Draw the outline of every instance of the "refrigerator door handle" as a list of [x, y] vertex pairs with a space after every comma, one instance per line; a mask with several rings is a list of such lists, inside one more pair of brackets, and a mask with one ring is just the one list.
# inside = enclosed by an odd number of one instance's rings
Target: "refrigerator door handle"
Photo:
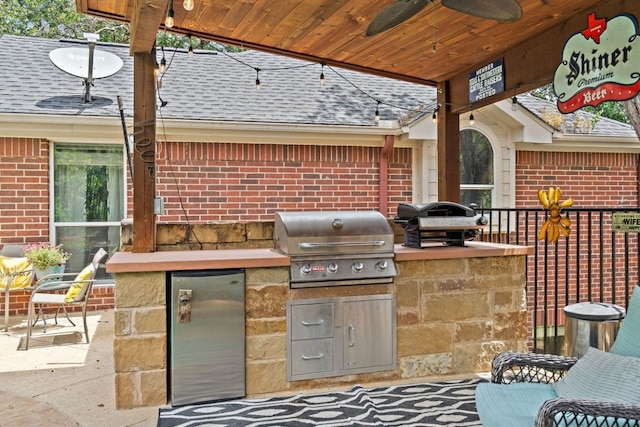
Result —
[[178, 300], [177, 321], [179, 323], [191, 323], [191, 312], [192, 306], [191, 302], [192, 294], [192, 289], [180, 289], [178, 294], [179, 296]]

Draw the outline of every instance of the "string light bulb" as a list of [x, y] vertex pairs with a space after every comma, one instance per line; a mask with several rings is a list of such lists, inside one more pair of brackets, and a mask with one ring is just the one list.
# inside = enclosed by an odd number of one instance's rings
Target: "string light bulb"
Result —
[[193, 54], [192, 37], [190, 34], [188, 37], [188, 55], [190, 59], [193, 58]]
[[518, 100], [516, 96], [513, 96], [512, 99], [511, 110], [513, 111], [517, 111], [518, 109]]
[[437, 110], [434, 110], [433, 114], [432, 115], [432, 121], [434, 124], [437, 123]]
[[172, 28], [174, 25], [174, 16], [173, 1], [171, 1], [169, 5], [169, 7], [166, 18], [165, 19], [165, 26], [168, 28]]
[[194, 9], [195, 3], [194, 5], [194, 0], [184, 0], [183, 5], [184, 9], [188, 11], [190, 11]]
[[159, 75], [159, 65], [157, 61], [155, 61], [154, 68], [154, 77], [157, 79]]
[[475, 125], [475, 121], [473, 113], [471, 113], [469, 117], [469, 125], [473, 127]]
[[159, 71], [162, 75], [163, 74], [166, 72], [167, 64], [164, 52], [164, 48], [163, 46], [161, 47], [162, 51], [162, 56], [159, 67]]
[[380, 115], [379, 110], [380, 101], [377, 101], [377, 104], [374, 117], [374, 118], [377, 123], [380, 119]]
[[323, 86], [325, 82], [325, 76], [323, 71], [324, 69], [324, 64], [321, 64], [320, 82], [320, 85]]
[[511, 110], [515, 112], [516, 111], [518, 110], [518, 101], [516, 95], [518, 89], [520, 85], [521, 84], [517, 83], [514, 86], [514, 91], [513, 95], [512, 100]]
[[259, 80], [259, 75], [260, 69], [258, 68], [256, 68], [256, 81], [255, 79], [256, 90], [260, 90], [261, 86], [260, 79]]

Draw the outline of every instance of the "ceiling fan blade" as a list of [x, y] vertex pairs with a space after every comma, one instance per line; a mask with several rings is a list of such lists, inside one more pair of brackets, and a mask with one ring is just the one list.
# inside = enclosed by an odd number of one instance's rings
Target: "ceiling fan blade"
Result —
[[431, 3], [431, 0], [398, 0], [384, 8], [371, 22], [366, 32], [366, 36], [372, 36], [378, 34], [394, 27], [412, 17], [424, 8], [426, 4]]
[[488, 19], [506, 22], [519, 20], [522, 16], [522, 10], [520, 5], [517, 0], [441, 0], [442, 5], [448, 8], [470, 15]]

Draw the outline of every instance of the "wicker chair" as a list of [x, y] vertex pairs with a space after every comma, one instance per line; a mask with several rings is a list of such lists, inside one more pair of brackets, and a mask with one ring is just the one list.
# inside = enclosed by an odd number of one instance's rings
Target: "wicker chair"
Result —
[[[561, 426], [615, 426], [640, 427], [640, 404], [615, 402], [604, 399], [593, 400], [559, 397], [553, 384], [559, 382], [579, 360], [578, 358], [544, 354], [509, 352], [497, 355], [492, 363], [491, 383], [480, 384], [476, 391], [476, 400], [479, 416], [485, 427], [507, 426], [512, 427], [517, 425], [542, 427]], [[640, 367], [640, 287], [636, 286], [627, 313], [611, 351], [612, 357], [621, 356]], [[631, 393], [639, 397], [640, 391], [637, 384]], [[591, 372], [595, 379], [601, 372]]]

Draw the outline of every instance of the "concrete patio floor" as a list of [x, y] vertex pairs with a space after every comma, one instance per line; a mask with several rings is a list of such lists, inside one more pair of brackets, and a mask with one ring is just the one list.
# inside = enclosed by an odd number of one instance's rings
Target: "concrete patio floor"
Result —
[[[143, 427], [157, 426], [158, 414], [158, 407], [150, 407], [119, 410], [115, 409], [115, 378], [113, 358], [113, 311], [104, 311], [92, 340], [83, 366], [0, 373], [0, 422], [0, 426], [74, 426], [91, 427], [136, 426]], [[18, 361], [26, 352], [17, 350], [1, 363], [7, 365], [12, 363], [13, 354]], [[18, 320], [12, 318], [11, 322]]]

